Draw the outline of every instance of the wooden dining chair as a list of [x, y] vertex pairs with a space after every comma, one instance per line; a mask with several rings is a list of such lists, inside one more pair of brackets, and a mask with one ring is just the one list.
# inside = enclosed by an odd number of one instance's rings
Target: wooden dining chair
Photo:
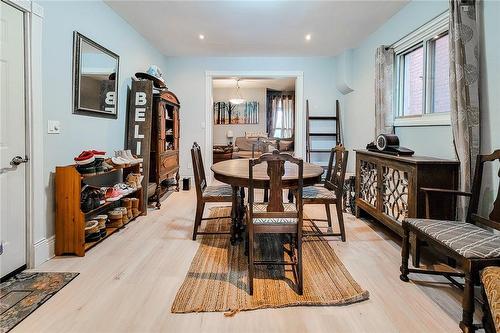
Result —
[[[344, 192], [344, 180], [346, 171], [348, 156], [348, 152], [341, 144], [331, 149], [327, 172], [324, 183], [312, 186], [308, 186], [303, 189], [302, 200], [304, 205], [311, 204], [324, 204], [326, 212], [326, 219], [306, 219], [313, 224], [315, 231], [307, 232], [307, 236], [340, 236], [342, 241], [346, 242], [346, 236], [343, 218], [343, 213], [342, 204]], [[340, 230], [339, 234], [332, 231], [332, 221], [330, 207], [333, 203], [336, 207], [336, 211]], [[322, 222], [327, 222], [328, 228], [326, 232], [321, 229], [325, 227], [316, 225], [315, 221]]]
[[[284, 174], [286, 162], [296, 164], [298, 168], [298, 184], [296, 189], [297, 193], [302, 193], [303, 185], [303, 160], [294, 157], [286, 153], [280, 153], [277, 149], [271, 153], [262, 154], [259, 158], [249, 160], [249, 188], [247, 215], [247, 228], [249, 271], [249, 293], [253, 296], [253, 281], [255, 265], [292, 265], [297, 284], [298, 294], [302, 295], [303, 291], [302, 256], [302, 222], [303, 217], [302, 204], [302, 200], [300, 195], [296, 204], [283, 202], [282, 178]], [[280, 260], [260, 260], [256, 261], [254, 258], [254, 242], [256, 234], [287, 234], [291, 235], [291, 240], [290, 244], [291, 248], [289, 253], [290, 261]], [[254, 167], [264, 162], [267, 162], [267, 174], [270, 179], [269, 194], [269, 201], [266, 203], [254, 203]]]
[[196, 210], [193, 233], [192, 239], [196, 240], [197, 235], [231, 234], [227, 232], [198, 231], [202, 221], [229, 218], [231, 216], [217, 217], [211, 217], [203, 218], [204, 209], [207, 202], [227, 202], [232, 203], [232, 199], [233, 191], [231, 186], [223, 184], [224, 185], [215, 185], [207, 186], [207, 184], [202, 157], [200, 146], [195, 141], [191, 150], [191, 154], [194, 174], [197, 199], [197, 203]]
[[[256, 143], [252, 144], [252, 158], [255, 158], [266, 152], [268, 152], [270, 146], [273, 146], [273, 142], [268, 139], [263, 140], [265, 139], [258, 138]], [[269, 190], [270, 189], [266, 188], [263, 191], [263, 200], [264, 202], [268, 202], [269, 198]], [[277, 150], [281, 152], [280, 147], [280, 143], [281, 139], [279, 138], [274, 138], [275, 143], [274, 144], [275, 150]], [[293, 200], [293, 196], [291, 194], [291, 190], [289, 190], [289, 194], [288, 197], [290, 202], [294, 201]]]
[[[264, 153], [265, 153], [268, 148], [268, 147], [267, 143], [259, 138], [258, 137], [256, 143], [252, 143], [252, 156], [251, 154], [252, 159], [256, 159], [254, 158], [259, 157]], [[264, 187], [263, 192], [263, 200], [264, 202], [268, 202], [269, 198], [269, 189]]]

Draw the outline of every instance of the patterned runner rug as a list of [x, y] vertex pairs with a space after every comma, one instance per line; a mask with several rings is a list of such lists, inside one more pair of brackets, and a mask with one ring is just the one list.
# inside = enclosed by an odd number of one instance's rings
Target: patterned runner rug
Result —
[[79, 273], [65, 273], [23, 272], [0, 284], [0, 333], [6, 333], [28, 316], [40, 306], [59, 291], [77, 276]]
[[[344, 305], [368, 299], [369, 293], [361, 288], [353, 278], [325, 240], [317, 237], [306, 239], [303, 243], [304, 294], [301, 296], [296, 293], [296, 284], [291, 267], [274, 266], [256, 266], [254, 281], [254, 296], [248, 295], [247, 258], [244, 254], [244, 245], [230, 246], [228, 235], [200, 236], [201, 242], [185, 279], [176, 296], [171, 309], [172, 313], [205, 312], [227, 312], [226, 315], [231, 315], [241, 311], [265, 308], [274, 308], [294, 306], [333, 305]], [[289, 259], [282, 249], [287, 238], [277, 235], [260, 235], [255, 246], [257, 258], [268, 260]], [[204, 221], [202, 225], [206, 223], [206, 230], [229, 230], [230, 218]], [[230, 215], [230, 207], [220, 207], [211, 209], [210, 216], [214, 217]]]

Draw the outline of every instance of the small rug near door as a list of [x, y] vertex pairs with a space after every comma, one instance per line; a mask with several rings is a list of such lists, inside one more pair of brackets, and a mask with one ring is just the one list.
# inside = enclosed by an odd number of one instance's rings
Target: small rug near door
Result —
[[28, 316], [46, 301], [58, 292], [78, 275], [78, 273], [67, 273], [23, 272], [0, 284], [0, 332], [3, 333], [10, 330]]
[[[244, 245], [230, 246], [228, 236], [215, 236], [202, 236], [200, 246], [193, 260], [184, 282], [178, 291], [171, 309], [172, 313], [205, 312], [226, 312], [230, 315], [240, 311], [268, 308], [314, 305], [344, 305], [368, 299], [369, 293], [361, 288], [352, 277], [326, 241], [318, 238], [314, 241], [303, 242], [304, 295], [300, 296], [295, 292], [295, 282], [291, 268], [279, 266], [257, 266], [254, 282], [254, 296], [248, 295], [247, 258], [244, 254]], [[283, 255], [282, 238], [277, 235], [261, 235], [257, 241], [256, 251], [262, 248], [268, 260]], [[207, 229], [229, 228], [230, 219], [207, 220]], [[210, 216], [229, 216], [229, 207], [212, 208]], [[262, 258], [258, 252], [256, 258]]]

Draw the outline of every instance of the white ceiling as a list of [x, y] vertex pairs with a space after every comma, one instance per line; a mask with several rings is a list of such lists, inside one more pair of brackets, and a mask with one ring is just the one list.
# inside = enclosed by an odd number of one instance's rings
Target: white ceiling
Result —
[[[240, 88], [266, 88], [283, 91], [290, 91], [295, 90], [295, 78], [266, 79], [258, 78], [242, 78], [239, 82]], [[213, 79], [213, 88], [236, 88], [236, 78], [224, 78], [222, 79]]]
[[[332, 1], [127, 1], [107, 0], [106, 3], [167, 56], [328, 56], [337, 55], [345, 49], [355, 47], [405, 5], [410, 0]], [[311, 34], [311, 41], [305, 41], [305, 34]], [[204, 40], [199, 39], [200, 34], [205, 36]]]

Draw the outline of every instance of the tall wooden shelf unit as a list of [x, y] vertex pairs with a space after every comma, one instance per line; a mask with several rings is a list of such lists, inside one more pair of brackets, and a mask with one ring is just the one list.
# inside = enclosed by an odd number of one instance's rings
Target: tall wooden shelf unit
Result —
[[[148, 192], [151, 192], [150, 199], [155, 200], [157, 209], [161, 206], [160, 201], [161, 196], [167, 191], [170, 186], [175, 186], [175, 190], [179, 192], [179, 148], [180, 126], [180, 119], [179, 114], [180, 104], [175, 94], [169, 91], [166, 91], [153, 96], [153, 106], [149, 171], [149, 181]], [[170, 182], [175, 179], [175, 183]]]
[[[331, 152], [331, 148], [341, 143], [340, 122], [339, 102], [337, 99], [336, 104], [335, 115], [310, 115], [309, 108], [309, 100], [306, 100], [306, 155], [307, 161], [311, 163], [311, 154], [328, 154]], [[317, 148], [313, 147], [313, 137], [326, 139], [330, 139], [331, 145], [327, 147]], [[319, 131], [313, 128], [312, 122], [321, 122], [328, 124], [326, 127], [332, 129], [328, 132], [323, 130]], [[323, 164], [322, 167], [326, 168], [327, 164]]]
[[[55, 182], [55, 202], [56, 206], [55, 233], [55, 255], [73, 254], [79, 256], [84, 256], [87, 251], [120, 229], [107, 227], [107, 235], [95, 242], [85, 242], [85, 222], [100, 214], [104, 214], [108, 211], [116, 207], [120, 206], [120, 200], [112, 202], [107, 202], [96, 208], [88, 212], [81, 211], [81, 195], [82, 187], [86, 185], [97, 186], [111, 186], [119, 182], [123, 182], [129, 173], [140, 173], [140, 165], [136, 164], [127, 167], [114, 169], [105, 173], [89, 176], [81, 175], [76, 169], [74, 165], [56, 167]], [[134, 197], [139, 199], [139, 208], [143, 207], [142, 202], [142, 188], [125, 196], [130, 198]]]

